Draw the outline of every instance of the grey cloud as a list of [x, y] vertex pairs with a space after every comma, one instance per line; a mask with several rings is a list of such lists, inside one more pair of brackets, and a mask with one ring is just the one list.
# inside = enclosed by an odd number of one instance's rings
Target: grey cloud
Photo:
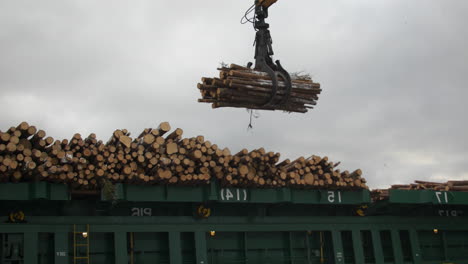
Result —
[[187, 136], [203, 135], [214, 143], [231, 148], [233, 152], [245, 147], [251, 149], [261, 147], [280, 152], [285, 159], [312, 154], [327, 155], [332, 160], [342, 162], [341, 169], [362, 168], [372, 187], [383, 187], [395, 183], [405, 183], [416, 179], [439, 180], [468, 177], [465, 171], [468, 157], [465, 116], [468, 110], [464, 99], [468, 97], [467, 82], [468, 38], [466, 31], [468, 4], [463, 1], [383, 1], [360, 0], [356, 1], [280, 1], [271, 8], [269, 17], [276, 56], [289, 71], [306, 71], [322, 84], [323, 92], [316, 108], [306, 115], [275, 112], [260, 112], [260, 118], [254, 120], [254, 129], [247, 132], [248, 114], [244, 109], [211, 109], [210, 105], [197, 103], [198, 92], [195, 86], [202, 76], [216, 76], [219, 62], [245, 63], [252, 60], [254, 32], [250, 25], [241, 25], [237, 22], [251, 2], [210, 0], [201, 2], [143, 1], [132, 3], [121, 1], [40, 1], [0, 2], [0, 130], [25, 120], [46, 130], [54, 137], [67, 138], [78, 132], [84, 134], [95, 132], [105, 141], [116, 128], [128, 128], [135, 136], [145, 127], [155, 126], [162, 121], [170, 121], [173, 126], [183, 128]]

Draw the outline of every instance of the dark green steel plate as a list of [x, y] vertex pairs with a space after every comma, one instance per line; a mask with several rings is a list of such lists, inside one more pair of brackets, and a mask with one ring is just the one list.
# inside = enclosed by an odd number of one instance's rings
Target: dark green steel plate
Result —
[[32, 200], [36, 199], [59, 200], [69, 200], [69, 195], [68, 190], [66, 185], [60, 184], [53, 184], [45, 182], [38, 182], [34, 183], [4, 183], [0, 184], [0, 200]]
[[217, 201], [223, 203], [283, 203], [306, 204], [361, 204], [370, 202], [369, 190], [351, 191], [327, 190], [300, 190], [284, 188], [270, 189], [260, 189], [224, 188], [220, 188], [215, 184], [205, 186], [193, 187], [169, 186], [145, 186], [118, 184], [116, 186], [116, 199], [120, 200], [135, 201], [176, 202], [196, 202]]
[[414, 204], [420, 204], [424, 203], [429, 204], [468, 205], [468, 192], [443, 191], [423, 190], [390, 190], [389, 195], [389, 203]]

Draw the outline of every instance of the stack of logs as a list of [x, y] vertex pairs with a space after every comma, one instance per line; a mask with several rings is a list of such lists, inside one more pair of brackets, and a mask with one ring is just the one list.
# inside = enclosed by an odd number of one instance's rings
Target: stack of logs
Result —
[[183, 130], [179, 128], [172, 131], [169, 123], [163, 122], [155, 129], [147, 128], [137, 137], [132, 139], [129, 132], [124, 129], [114, 131], [107, 143], [97, 139], [94, 133], [84, 138], [79, 134], [75, 134], [71, 139], [55, 140], [24, 121], [16, 127], [11, 127], [5, 132], [0, 132], [0, 182], [43, 181], [69, 184], [73, 189], [98, 189], [108, 182], [115, 183], [121, 182], [131, 184], [187, 185], [192, 186], [207, 184], [216, 179], [222, 186], [267, 188], [278, 187], [356, 189], [367, 188], [365, 179], [361, 177], [361, 169], [351, 172], [335, 169], [340, 164], [329, 161], [327, 157], [312, 156], [308, 158], [301, 157], [293, 161], [287, 159], [280, 162], [280, 154], [266, 151], [262, 148], [251, 151], [244, 149], [233, 155], [228, 148], [221, 148], [200, 136], [188, 138], [182, 138]]
[[289, 112], [295, 112], [304, 113], [313, 108], [321, 91], [319, 83], [315, 83], [308, 77], [291, 75], [292, 83], [292, 88], [289, 99], [281, 104], [281, 102], [285, 95], [285, 83], [282, 79], [278, 80], [278, 92], [273, 102], [269, 105], [265, 105], [270, 97], [272, 92], [272, 82], [267, 73], [252, 70], [248, 68], [234, 64], [232, 64], [228, 67], [219, 68], [220, 74], [219, 78], [202, 78], [202, 82], [197, 85], [201, 93], [202, 97], [198, 102], [211, 103], [213, 108], [228, 107], [268, 110], [281, 110]]
[[411, 184], [400, 184], [392, 185], [390, 189], [379, 189], [372, 190], [371, 194], [372, 200], [383, 200], [388, 199], [389, 195], [389, 190], [391, 189], [402, 190], [424, 190], [447, 191], [464, 191], [464, 192], [468, 191], [468, 181], [464, 180], [458, 181], [454, 180], [443, 183], [439, 182], [433, 182], [416, 180]]

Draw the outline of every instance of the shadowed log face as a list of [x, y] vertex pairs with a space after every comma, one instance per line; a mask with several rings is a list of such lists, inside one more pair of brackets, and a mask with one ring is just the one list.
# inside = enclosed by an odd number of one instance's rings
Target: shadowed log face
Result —
[[[43, 181], [68, 184], [74, 190], [98, 190], [108, 183], [144, 184], [149, 185], [181, 185], [194, 186], [210, 184], [214, 180], [224, 187], [278, 188], [285, 187], [307, 189], [317, 188], [338, 189], [367, 189], [366, 180], [361, 177], [362, 171], [358, 169], [351, 172], [337, 170], [338, 162], [334, 163], [327, 158], [314, 155], [307, 157], [300, 157], [293, 160], [280, 160], [280, 153], [268, 151], [263, 148], [252, 150], [243, 149], [232, 153], [228, 148], [222, 148], [200, 136], [183, 138], [183, 129], [177, 128], [171, 131], [169, 122], [163, 122], [155, 128], [146, 128], [136, 138], [132, 138], [129, 131], [125, 129], [115, 130], [107, 141], [98, 140], [97, 136], [93, 133], [85, 137], [78, 133], [74, 134], [71, 139], [55, 140], [46, 136], [46, 132], [24, 122], [17, 126], [0, 133], [0, 182], [16, 182]], [[452, 188], [463, 189], [465, 185], [453, 181]]]

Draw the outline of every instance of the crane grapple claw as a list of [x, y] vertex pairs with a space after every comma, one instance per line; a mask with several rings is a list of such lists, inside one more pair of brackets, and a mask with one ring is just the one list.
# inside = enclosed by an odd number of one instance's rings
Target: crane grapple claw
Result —
[[[269, 24], [264, 21], [268, 16], [268, 7], [257, 3], [255, 10], [254, 27], [256, 31], [255, 44], [255, 70], [262, 71], [268, 74], [272, 81], [272, 93], [262, 106], [274, 106], [286, 104], [290, 98], [291, 90], [291, 79], [289, 74], [282, 66], [279, 60], [273, 61], [272, 57], [274, 54], [272, 47], [272, 40], [269, 28]], [[282, 97], [279, 101], [278, 91], [279, 93], [278, 81], [282, 80], [285, 84], [281, 94]]]

